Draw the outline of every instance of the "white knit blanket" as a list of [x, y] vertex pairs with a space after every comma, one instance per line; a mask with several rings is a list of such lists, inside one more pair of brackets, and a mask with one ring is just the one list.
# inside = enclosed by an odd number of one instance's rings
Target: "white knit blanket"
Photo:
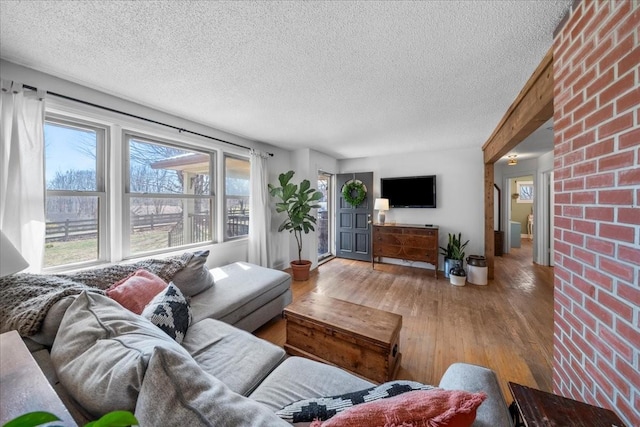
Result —
[[14, 274], [0, 279], [0, 332], [4, 333], [10, 330], [16, 330], [23, 336], [30, 336], [36, 334], [40, 329], [48, 311], [56, 302], [67, 296], [79, 294], [84, 291], [105, 294], [105, 290], [114, 283], [130, 275], [139, 269], [145, 269], [157, 275], [167, 282], [171, 281], [174, 275], [188, 264], [194, 254], [185, 252], [183, 255], [162, 260], [158, 259], [151, 259], [129, 264], [121, 264], [88, 270], [72, 274], [44, 275], [24, 273]]

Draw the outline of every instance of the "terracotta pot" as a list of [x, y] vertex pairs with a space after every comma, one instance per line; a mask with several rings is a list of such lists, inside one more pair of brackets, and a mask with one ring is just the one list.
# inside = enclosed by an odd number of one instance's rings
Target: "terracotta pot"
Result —
[[293, 280], [298, 281], [305, 281], [309, 279], [309, 275], [310, 269], [312, 263], [308, 260], [304, 260], [300, 261], [296, 260], [297, 261], [291, 261], [290, 264], [292, 271], [293, 276]]

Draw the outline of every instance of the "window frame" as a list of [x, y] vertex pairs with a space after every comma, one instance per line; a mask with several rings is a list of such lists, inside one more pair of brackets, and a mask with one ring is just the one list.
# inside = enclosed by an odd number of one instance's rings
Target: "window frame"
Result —
[[[178, 250], [186, 250], [213, 244], [217, 242], [216, 211], [217, 207], [216, 192], [216, 181], [215, 176], [217, 152], [213, 149], [207, 149], [180, 141], [158, 136], [148, 132], [133, 130], [129, 128], [122, 130], [122, 158], [123, 162], [122, 175], [122, 210], [121, 214], [122, 234], [122, 259], [133, 259], [174, 252]], [[182, 245], [141, 252], [132, 253], [130, 236], [131, 222], [130, 208], [132, 198], [140, 198], [194, 200], [209, 200], [210, 206], [210, 212], [209, 217], [211, 238], [206, 241], [190, 243]], [[201, 153], [209, 156], [209, 195], [199, 195], [172, 193], [133, 193], [130, 189], [130, 139], [145, 143], [162, 145], [176, 149]]]
[[[63, 127], [90, 130], [96, 133], [96, 189], [92, 191], [68, 190], [47, 190], [46, 173], [44, 182], [45, 200], [45, 215], [47, 200], [51, 197], [98, 197], [97, 255], [96, 259], [52, 266], [43, 266], [42, 272], [50, 273], [102, 264], [108, 262], [110, 250], [110, 240], [105, 237], [109, 235], [110, 228], [109, 209], [109, 181], [107, 153], [110, 139], [110, 127], [93, 121], [53, 112], [46, 111], [44, 122]], [[44, 155], [44, 167], [46, 172], [46, 145]]]
[[[224, 251], [219, 245], [242, 245], [247, 240], [246, 236], [224, 241], [225, 232], [223, 204], [220, 200], [224, 193], [224, 155], [236, 156], [240, 158], [250, 158], [246, 150], [212, 141], [201, 136], [183, 133], [157, 124], [148, 122], [97, 107], [82, 104], [71, 100], [52, 97], [47, 99], [45, 107], [45, 118], [54, 117], [64, 121], [91, 124], [105, 129], [105, 146], [103, 163], [105, 170], [104, 179], [106, 194], [106, 217], [104, 237], [101, 241], [105, 244], [101, 259], [89, 264], [65, 264], [42, 271], [48, 273], [66, 273], [91, 267], [152, 258], [156, 255], [160, 257], [175, 256], [187, 251], [201, 250]], [[124, 133], [131, 133], [183, 149], [208, 152], [214, 154], [211, 164], [210, 189], [213, 198], [211, 210], [213, 222], [211, 228], [212, 240], [191, 245], [165, 248], [153, 253], [142, 253], [125, 256], [124, 235], [128, 230], [123, 222], [124, 186], [124, 170], [127, 157], [124, 151]], [[157, 116], [158, 111], [149, 111], [144, 114], [150, 117]], [[183, 119], [187, 126], [192, 122]], [[130, 109], [131, 105], [127, 104], [124, 110]]]
[[[223, 179], [221, 187], [222, 193], [222, 202], [223, 220], [222, 224], [224, 241], [235, 241], [244, 239], [248, 239], [250, 231], [248, 223], [247, 226], [247, 233], [242, 235], [232, 236], [228, 236], [226, 231], [228, 222], [228, 215], [229, 211], [227, 208], [227, 198], [226, 185], [227, 171], [226, 162], [227, 158], [230, 158], [247, 162], [249, 166], [249, 209], [250, 210], [251, 198], [251, 162], [250, 157], [246, 157], [226, 152], [222, 155], [223, 159], [222, 163], [223, 171]], [[248, 216], [250, 217], [250, 211]]]

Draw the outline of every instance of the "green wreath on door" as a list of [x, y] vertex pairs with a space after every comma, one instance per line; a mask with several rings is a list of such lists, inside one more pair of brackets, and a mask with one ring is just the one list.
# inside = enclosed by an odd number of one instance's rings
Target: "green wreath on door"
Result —
[[342, 191], [342, 196], [351, 206], [356, 207], [362, 203], [366, 198], [367, 193], [366, 188], [362, 182], [358, 180], [350, 180], [343, 186]]

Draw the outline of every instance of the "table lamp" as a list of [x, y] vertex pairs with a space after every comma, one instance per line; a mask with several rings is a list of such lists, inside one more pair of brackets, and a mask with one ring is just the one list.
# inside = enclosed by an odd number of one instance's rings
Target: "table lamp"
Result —
[[385, 211], [389, 211], [389, 200], [385, 198], [376, 198], [374, 204], [374, 209], [379, 211], [378, 216], [378, 223], [380, 224], [384, 224], [385, 222]]
[[16, 273], [28, 267], [29, 266], [28, 262], [24, 259], [15, 247], [0, 229], [0, 277], [8, 276], [8, 275]]

